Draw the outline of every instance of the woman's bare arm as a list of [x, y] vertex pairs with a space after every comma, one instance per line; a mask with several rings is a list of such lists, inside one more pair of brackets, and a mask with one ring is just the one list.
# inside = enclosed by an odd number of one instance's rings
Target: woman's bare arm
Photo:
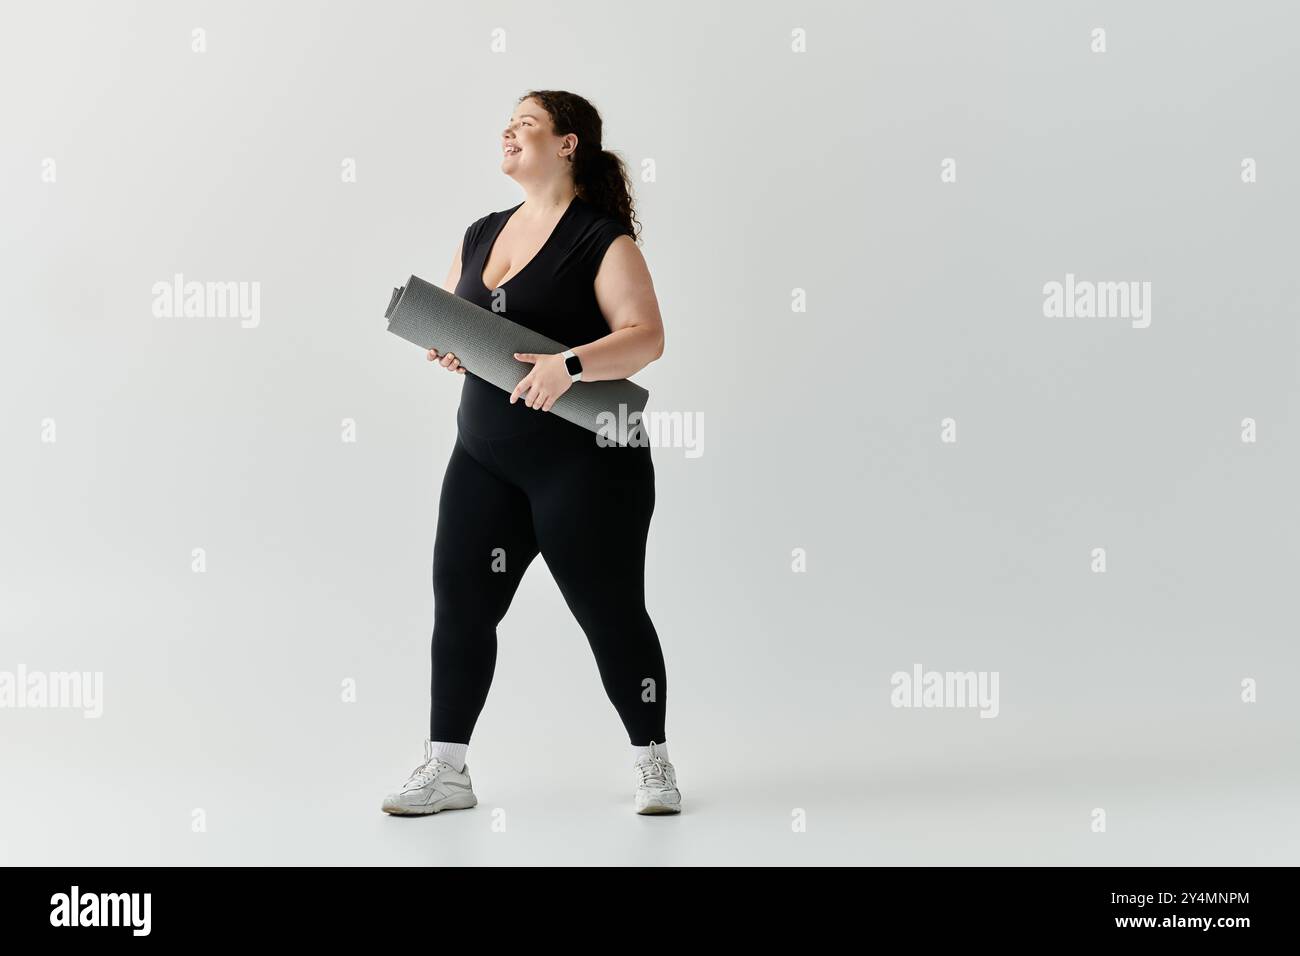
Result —
[[450, 292], [454, 292], [455, 288], [459, 281], [462, 268], [462, 256], [463, 238], [457, 248], [455, 253], [448, 273], [443, 285], [444, 290]]
[[573, 349], [581, 361], [583, 381], [610, 380], [628, 378], [663, 354], [664, 328], [651, 276], [641, 251], [631, 236], [621, 235], [610, 244], [600, 265], [594, 287], [598, 304], [612, 331], [599, 339]]
[[[462, 265], [462, 256], [463, 238], [458, 246], [453, 258], [452, 263], [442, 287], [446, 291], [453, 293], [459, 281]], [[427, 357], [429, 361], [438, 361], [445, 368], [464, 374], [465, 370], [452, 352], [440, 357], [436, 349], [429, 349]]]

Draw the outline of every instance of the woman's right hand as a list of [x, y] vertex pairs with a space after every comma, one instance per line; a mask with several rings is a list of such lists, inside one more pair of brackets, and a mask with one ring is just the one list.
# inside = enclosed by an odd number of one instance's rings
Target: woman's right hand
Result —
[[459, 362], [454, 353], [449, 352], [440, 357], [436, 349], [429, 349], [427, 357], [429, 361], [438, 361], [444, 368], [464, 374], [466, 370]]

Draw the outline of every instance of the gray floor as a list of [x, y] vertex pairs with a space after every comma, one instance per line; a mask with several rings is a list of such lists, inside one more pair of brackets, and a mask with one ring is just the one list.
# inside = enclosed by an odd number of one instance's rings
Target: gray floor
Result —
[[[10, 739], [3, 748], [6, 784], [0, 791], [0, 837], [5, 864], [129, 865], [332, 864], [459, 865], [609, 864], [618, 865], [784, 864], [940, 865], [1294, 865], [1300, 858], [1300, 777], [1257, 748], [1225, 746], [1222, 740], [1200, 756], [1184, 751], [1054, 760], [1033, 766], [978, 760], [832, 755], [824, 750], [742, 754], [684, 745], [673, 755], [681, 776], [686, 811], [678, 817], [640, 817], [631, 812], [631, 772], [589, 752], [575, 753], [570, 763], [537, 747], [506, 757], [470, 752], [480, 806], [424, 818], [390, 818], [378, 810], [380, 796], [408, 767], [379, 760], [381, 747], [363, 748], [350, 739], [328, 754], [318, 739], [276, 765], [256, 760], [205, 766], [200, 750], [131, 763], [68, 740], [69, 751], [23, 755]], [[1107, 809], [1106, 833], [1089, 831], [1093, 806]], [[198, 806], [206, 813], [207, 832], [191, 832], [191, 811]], [[806, 811], [806, 832], [792, 831], [797, 810]]]

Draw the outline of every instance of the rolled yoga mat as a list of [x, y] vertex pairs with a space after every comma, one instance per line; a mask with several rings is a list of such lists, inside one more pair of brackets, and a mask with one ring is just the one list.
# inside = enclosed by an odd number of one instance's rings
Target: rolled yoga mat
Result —
[[[453, 352], [467, 371], [510, 393], [532, 369], [534, 364], [513, 358], [515, 352], [557, 354], [567, 350], [565, 345], [412, 275], [405, 286], [395, 288], [385, 315], [389, 331], [426, 349], [436, 349], [441, 354]], [[622, 444], [633, 441], [650, 393], [629, 379], [575, 382], [553, 405], [549, 413]]]

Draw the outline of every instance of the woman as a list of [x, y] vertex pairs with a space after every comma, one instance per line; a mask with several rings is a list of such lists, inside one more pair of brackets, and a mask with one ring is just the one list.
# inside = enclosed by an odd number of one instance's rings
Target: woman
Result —
[[515, 354], [533, 367], [510, 394], [476, 376], [452, 354], [427, 353], [445, 368], [465, 376], [457, 418], [457, 436], [442, 485], [433, 563], [434, 597], [431, 730], [423, 761], [399, 791], [386, 797], [382, 810], [395, 814], [422, 814], [477, 805], [466, 761], [469, 739], [488, 693], [497, 655], [497, 629], [527, 568], [539, 550], [593, 649], [605, 691], [629, 734], [636, 776], [635, 807], [638, 813], [679, 813], [680, 795], [664, 737], [666, 679], [659, 639], [644, 605], [644, 565], [647, 534], [654, 503], [654, 474], [649, 444], [598, 444], [595, 434], [548, 412], [574, 382], [629, 378], [663, 353], [664, 333], [651, 278], [635, 240], [629, 184], [621, 159], [601, 147], [601, 117], [586, 99], [563, 91], [531, 91], [520, 100], [502, 136], [502, 170], [523, 188], [525, 200], [511, 209], [486, 215], [468, 226], [443, 287], [568, 346], [565, 354]]

